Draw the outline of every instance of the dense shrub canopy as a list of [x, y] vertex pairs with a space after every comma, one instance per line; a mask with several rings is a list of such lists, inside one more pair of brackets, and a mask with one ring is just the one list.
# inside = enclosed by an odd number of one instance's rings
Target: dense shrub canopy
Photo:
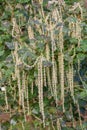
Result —
[[0, 3], [1, 7], [0, 8], [0, 63], [0, 110], [2, 113], [0, 116], [0, 121], [2, 125], [8, 129], [12, 128], [13, 129], [19, 127], [24, 130], [31, 129], [50, 129], [50, 128], [59, 130], [64, 129], [69, 129], [73, 130], [75, 128], [81, 130], [87, 127], [87, 124], [84, 124], [86, 119], [87, 87], [87, 66], [86, 62], [87, 58], [87, 11], [86, 0], [82, 1], [68, 0], [30, 0], [1, 0]]

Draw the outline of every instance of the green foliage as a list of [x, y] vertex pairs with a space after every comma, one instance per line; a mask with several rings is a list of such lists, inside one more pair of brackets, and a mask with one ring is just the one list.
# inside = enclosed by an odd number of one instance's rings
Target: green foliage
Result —
[[[15, 41], [19, 43], [18, 45], [20, 49], [17, 51], [18, 55], [22, 61], [30, 65], [34, 63], [38, 56], [42, 54], [45, 56], [46, 43], [51, 43], [51, 38], [47, 36], [47, 26], [44, 21], [43, 16], [40, 15], [39, 5], [37, 1], [38, 0], [35, 1], [35, 5], [32, 5], [32, 0], [11, 0], [13, 1], [7, 0], [0, 0], [0, 6], [1, 4], [0, 11], [0, 72], [1, 70], [3, 75], [2, 79], [0, 76], [0, 88], [4, 86], [6, 86], [9, 104], [9, 108], [12, 107], [11, 109], [15, 109], [15, 113], [19, 111], [17, 107], [18, 103], [18, 99], [15, 99], [14, 96], [15, 90], [16, 92], [16, 98], [18, 98], [18, 96], [17, 79], [12, 80], [12, 75], [14, 73], [15, 69], [14, 58], [13, 60], [12, 53], [15, 48]], [[82, 36], [81, 43], [80, 47], [77, 46], [78, 42], [78, 39], [68, 36], [69, 29], [68, 27], [68, 23], [71, 22], [76, 22], [77, 19], [74, 16], [76, 12], [71, 12], [71, 14], [68, 10], [74, 2], [78, 2], [80, 0], [65, 0], [65, 1], [67, 8], [65, 8], [63, 14], [64, 26], [63, 30], [64, 36], [64, 48], [63, 52], [64, 54], [65, 70], [65, 74], [68, 69], [68, 62], [71, 61], [71, 57], [73, 56], [75, 50], [75, 56], [73, 61], [73, 63], [76, 67], [79, 59], [81, 63], [85, 62], [84, 69], [80, 66], [79, 75], [75, 73], [76, 71], [75, 66], [74, 68], [74, 76], [78, 77], [83, 73], [80, 82], [75, 80], [74, 82], [75, 92], [75, 99], [80, 100], [79, 103], [81, 108], [87, 100], [87, 67], [86, 69], [87, 63], [87, 20], [85, 10], [83, 6], [83, 8], [84, 14], [83, 12], [83, 17], [84, 17], [81, 24], [82, 30]], [[7, 127], [7, 129], [11, 128], [14, 130], [19, 129], [17, 130], [22, 130], [24, 125], [25, 130], [35, 130], [40, 129], [40, 130], [44, 129], [42, 125], [42, 120], [41, 114], [39, 110], [38, 99], [38, 90], [37, 86], [34, 85], [33, 95], [31, 92], [31, 84], [33, 80], [37, 77], [37, 69], [35, 68], [33, 69], [26, 66], [26, 67], [21, 64], [21, 63], [17, 65], [20, 69], [22, 75], [22, 70], [24, 70], [28, 76], [28, 83], [29, 81], [28, 88], [29, 99], [31, 110], [31, 115], [29, 115], [33, 117], [33, 122], [31, 123], [30, 121], [25, 123], [23, 113], [17, 116], [17, 115], [13, 116], [13, 118], [16, 122], [16, 124], [14, 125], [10, 124], [10, 120], [7, 124], [1, 124]], [[67, 88], [66, 90], [67, 85], [67, 81], [65, 78], [65, 104], [66, 112], [60, 114], [61, 109], [60, 92], [60, 88], [59, 90], [58, 94], [59, 94], [58, 98], [60, 102], [57, 107], [55, 104], [54, 98], [49, 95], [51, 95], [49, 91], [47, 86], [44, 87], [44, 103], [46, 119], [47, 123], [46, 124], [47, 129], [51, 129], [54, 124], [55, 130], [56, 128], [55, 124], [57, 119], [57, 118], [62, 119], [61, 123], [62, 130], [74, 130], [74, 128], [65, 126], [65, 124], [63, 127], [63, 123], [70, 122], [72, 122], [72, 120], [66, 117], [70, 116], [71, 108], [70, 109], [70, 104], [72, 105], [72, 109], [74, 109], [72, 98], [68, 92]], [[12, 18], [15, 17], [17, 21], [17, 23], [21, 29], [21, 35], [19, 39], [14, 38], [12, 35], [12, 29], [13, 27], [12, 22]], [[2, 91], [0, 91], [0, 107], [3, 107], [3, 110], [0, 110], [2, 113], [2, 111], [6, 112], [5, 101], [5, 93]], [[43, 11], [44, 9], [46, 15], [52, 11], [55, 7], [56, 6], [47, 6], [49, 0], [44, 0], [43, 5]], [[27, 29], [30, 24], [34, 31], [34, 33], [35, 39], [29, 39]], [[53, 66], [52, 62], [45, 59], [44, 58], [43, 65], [44, 67], [48, 67], [49, 68]], [[42, 36], [39, 32], [39, 28], [38, 31], [35, 27], [39, 25], [44, 31], [46, 33]], [[61, 23], [58, 23], [57, 27], [55, 27], [54, 33], [57, 37], [60, 31], [55, 28], [60, 27], [61, 27]], [[36, 17], [41, 18], [42, 18], [42, 24], [41, 22], [37, 20], [32, 20], [36, 12]], [[59, 51], [59, 48], [55, 48], [55, 59], [57, 59], [57, 55]], [[83, 122], [83, 128], [86, 129], [87, 125], [87, 123]], [[59, 39], [55, 39], [57, 45]], [[25, 99], [25, 107], [27, 103], [27, 99]], [[80, 128], [77, 124], [77, 130], [80, 130]], [[73, 45], [74, 46], [71, 50], [70, 52], [70, 49]], [[10, 81], [9, 79], [11, 79], [11, 84], [9, 83]], [[59, 88], [61, 87], [60, 86], [56, 86]], [[51, 57], [52, 59], [52, 53], [51, 55], [50, 53]], [[86, 77], [86, 80], [83, 78]], [[54, 19], [52, 22], [54, 23]], [[75, 84], [77, 83], [78, 85]], [[85, 99], [86, 101], [83, 100]], [[76, 114], [75, 117], [76, 119]]]
[[24, 4], [22, 3], [28, 3], [32, 0], [16, 0], [16, 2]]

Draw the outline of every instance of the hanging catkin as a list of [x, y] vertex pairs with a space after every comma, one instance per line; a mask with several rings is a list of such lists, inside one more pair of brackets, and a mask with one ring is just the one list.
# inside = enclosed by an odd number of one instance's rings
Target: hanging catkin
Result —
[[38, 89], [39, 101], [39, 105], [40, 111], [42, 115], [43, 119], [43, 123], [45, 126], [45, 120], [44, 109], [43, 96], [43, 73], [42, 60], [42, 56], [40, 60], [38, 63]]
[[61, 126], [59, 118], [58, 117], [56, 122], [57, 126], [57, 130], [61, 130]]
[[26, 75], [24, 70], [23, 69], [22, 76], [22, 88], [24, 95], [25, 97], [26, 95]]
[[[77, 18], [76, 25], [76, 38], [79, 40], [81, 40], [81, 20], [78, 20]], [[78, 42], [78, 47], [80, 44], [78, 40]]]
[[[52, 88], [52, 86], [50, 74], [50, 68], [48, 67], [46, 68], [47, 72], [46, 70], [47, 76], [47, 81], [49, 89], [50, 90], [52, 95], [53, 95]], [[46, 45], [46, 58], [49, 62], [50, 60], [50, 48], [48, 42]]]
[[52, 85], [50, 73], [50, 68], [48, 67], [46, 68], [47, 72], [47, 78], [48, 88], [51, 92], [52, 97], [53, 95]]
[[22, 107], [24, 115], [25, 123], [26, 121], [26, 117], [25, 110], [24, 97], [24, 93], [22, 89], [21, 95], [22, 103]]
[[17, 38], [20, 36], [21, 32], [21, 30], [19, 26], [17, 25], [16, 18], [12, 18], [12, 22], [13, 26], [12, 31], [12, 37]]
[[[81, 37], [81, 27], [80, 23], [81, 25], [81, 20], [78, 19], [76, 22], [76, 37], [78, 40], [78, 49], [80, 47]], [[78, 58], [78, 72], [80, 69], [80, 60]]]
[[9, 108], [8, 99], [7, 94], [7, 90], [5, 85], [5, 97], [6, 109], [7, 111]]
[[47, 86], [46, 77], [46, 67], [42, 68], [44, 69], [44, 86], [46, 87]]
[[64, 57], [63, 50], [64, 46], [63, 43], [64, 45], [63, 36], [63, 26], [61, 26], [59, 32], [59, 44], [58, 42], [59, 46], [59, 50], [60, 52], [58, 54], [58, 59], [59, 67], [60, 79], [61, 93], [61, 98], [63, 110], [63, 113], [65, 111], [64, 104]]
[[51, 32], [51, 38], [52, 52], [52, 86], [54, 98], [56, 102], [56, 106], [57, 104], [57, 80], [55, 66], [55, 62], [54, 53], [54, 49], [55, 43], [54, 38], [53, 29]]
[[68, 64], [68, 72], [67, 77], [68, 81], [68, 85], [70, 89], [71, 95], [74, 102], [75, 102], [74, 93], [74, 88], [73, 81], [74, 83], [73, 79], [74, 81], [73, 76], [73, 60], [72, 62]]
[[40, 97], [41, 95], [40, 96], [41, 86], [41, 81], [40, 83], [41, 77], [41, 71], [40, 73], [41, 69], [40, 71], [41, 67], [40, 69], [40, 63], [38, 61], [38, 90], [39, 102], [39, 106], [40, 110], [41, 110], [40, 106], [41, 108], [40, 103]]
[[18, 53], [18, 43], [16, 41], [14, 45], [15, 45], [14, 55], [15, 59], [15, 76], [17, 79], [18, 90], [19, 98], [19, 105], [21, 105], [21, 82], [20, 75], [20, 71], [18, 67], [19, 62]]
[[[18, 43], [16, 42], [14, 42], [14, 48], [15, 46], [14, 52], [12, 52], [13, 59], [15, 64], [15, 78], [17, 78], [18, 89], [19, 93], [18, 91], [19, 95], [19, 105], [21, 105], [21, 84], [20, 75], [20, 71], [18, 67], [19, 62], [18, 53]], [[19, 38], [20, 36], [21, 30], [17, 24], [16, 19], [17, 18], [13, 18], [12, 21], [13, 24], [12, 35], [14, 38]]]
[[64, 46], [63, 43], [64, 45], [63, 34], [63, 26], [61, 26], [59, 32], [59, 50], [61, 54], [63, 51]]
[[69, 30], [69, 36], [73, 37], [71, 38], [76, 38], [76, 26], [75, 22], [71, 22], [70, 20], [69, 24], [69, 28], [70, 32]]
[[21, 94], [22, 106], [23, 111], [24, 115], [24, 118], [26, 122], [25, 108], [24, 99], [25, 86], [25, 73], [23, 69], [22, 76], [22, 87]]
[[[64, 46], [63, 33], [63, 26], [61, 26], [59, 30], [58, 40], [59, 40], [58, 44], [59, 48], [58, 58], [59, 68], [59, 72], [60, 76], [59, 74], [60, 79], [61, 93], [61, 98], [62, 104], [63, 112], [65, 112], [64, 103], [64, 56], [63, 52]], [[59, 13], [60, 11], [60, 16], [59, 21], [62, 22], [62, 15], [61, 8], [60, 6], [60, 10]]]
[[34, 34], [33, 30], [29, 24], [28, 29], [28, 35], [29, 39], [34, 39]]
[[14, 98], [13, 96], [15, 102], [16, 98], [16, 93], [17, 89], [16, 91], [16, 86], [15, 83], [13, 89], [14, 87]]
[[46, 58], [49, 62], [50, 58], [50, 50], [48, 42], [46, 45]]
[[31, 87], [31, 93], [33, 96], [34, 86], [34, 82], [32, 80]]
[[26, 77], [26, 93], [27, 105], [27, 110], [29, 116], [30, 114], [30, 108], [29, 99], [29, 95], [28, 82], [28, 74]]
[[[73, 58], [71, 58], [71, 63], [69, 60], [68, 63], [68, 74], [67, 72], [68, 85], [70, 89], [71, 95], [74, 102], [75, 102], [74, 94], [74, 90], [73, 79]], [[69, 28], [70, 32], [69, 30], [69, 36], [73, 37], [71, 38], [76, 38], [76, 23], [74, 22], [69, 22]]]
[[63, 53], [59, 53], [58, 55], [59, 69], [60, 79], [61, 93], [61, 99], [63, 108], [63, 112], [65, 112], [64, 103], [64, 57]]

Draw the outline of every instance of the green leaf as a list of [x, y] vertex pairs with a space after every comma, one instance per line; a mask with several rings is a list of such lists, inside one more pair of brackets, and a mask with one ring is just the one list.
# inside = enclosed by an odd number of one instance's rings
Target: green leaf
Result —
[[16, 0], [16, 2], [21, 3], [27, 3], [31, 1], [32, 0]]
[[25, 60], [28, 58], [30, 58], [34, 60], [36, 57], [36, 55], [25, 47], [22, 47], [18, 52], [18, 53], [24, 61]]
[[0, 51], [0, 55], [1, 57], [4, 53], [4, 50]]
[[87, 90], [82, 91], [84, 92], [79, 93], [78, 97], [81, 99], [85, 98], [86, 96], [87, 98]]
[[77, 42], [78, 44], [78, 40], [75, 38], [70, 38], [70, 43], [76, 44]]
[[50, 107], [49, 109], [49, 113], [54, 114], [58, 111], [57, 110], [55, 107]]
[[78, 53], [80, 54], [77, 54], [77, 58], [80, 60], [84, 60], [86, 56], [86, 55], [82, 53]]
[[82, 44], [80, 47], [83, 52], [87, 52], [87, 44]]
[[41, 53], [44, 49], [44, 45], [46, 45], [42, 42], [39, 42], [37, 46], [37, 50], [38, 48]]
[[14, 43], [10, 42], [5, 42], [5, 44], [10, 50], [14, 50]]

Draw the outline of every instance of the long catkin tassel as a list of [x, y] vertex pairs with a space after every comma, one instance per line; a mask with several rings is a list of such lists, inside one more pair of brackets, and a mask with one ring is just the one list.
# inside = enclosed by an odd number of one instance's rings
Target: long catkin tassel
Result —
[[13, 54], [15, 58], [15, 62], [14, 60], [15, 64], [15, 76], [17, 79], [18, 90], [19, 98], [19, 105], [21, 105], [21, 82], [20, 75], [20, 71], [18, 67], [19, 62], [18, 53], [18, 43], [15, 42], [15, 49]]
[[22, 88], [21, 92], [22, 90], [21, 95], [22, 105], [24, 116], [25, 121], [26, 123], [26, 119], [25, 108], [25, 102], [24, 104], [25, 100], [24, 96], [25, 90], [25, 73], [23, 69], [22, 76]]
[[[51, 95], [53, 96], [52, 86], [50, 73], [50, 68], [48, 67], [46, 68], [47, 72], [47, 81], [50, 92], [51, 90]], [[49, 44], [46, 44], [46, 58], [49, 62], [50, 60], [50, 51]]]
[[27, 110], [29, 116], [30, 114], [30, 108], [29, 99], [29, 95], [28, 82], [28, 76], [26, 76], [26, 93], [27, 105]]
[[8, 99], [7, 94], [7, 90], [5, 86], [5, 97], [6, 109], [7, 111], [9, 108]]
[[[80, 23], [81, 25], [81, 20], [77, 20], [76, 23], [76, 37], [78, 40], [78, 49], [80, 47], [81, 37], [81, 30], [82, 32], [81, 28]], [[78, 59], [78, 72], [80, 69], [80, 59]]]
[[57, 98], [57, 82], [56, 71], [55, 67], [56, 68], [55, 66], [56, 62], [55, 61], [54, 54], [55, 44], [53, 31], [51, 31], [51, 37], [52, 51], [52, 88], [53, 86], [52, 90], [53, 88], [53, 93], [55, 101], [56, 101], [56, 106], [58, 101]]
[[73, 62], [71, 62], [70, 64], [69, 62], [68, 69], [68, 76], [67, 74], [68, 81], [68, 85], [70, 89], [71, 95], [74, 102], [75, 102], [74, 92], [74, 88], [73, 81], [74, 83], [73, 74]]
[[23, 69], [22, 76], [22, 89], [24, 94], [24, 98], [26, 98], [26, 75], [24, 70]]
[[46, 77], [46, 67], [44, 67], [44, 86], [46, 87], [47, 86]]
[[65, 112], [64, 103], [64, 58], [63, 53], [60, 53], [58, 56], [59, 65], [59, 69], [60, 79], [61, 93], [61, 98], [63, 110], [63, 112]]
[[38, 88], [39, 102], [40, 112], [41, 112], [43, 119], [43, 124], [45, 127], [45, 120], [44, 109], [43, 96], [43, 73], [42, 60], [42, 56], [40, 60], [38, 63]]
[[64, 103], [64, 56], [63, 51], [64, 47], [63, 43], [64, 45], [63, 36], [63, 26], [60, 27], [59, 36], [59, 50], [60, 52], [58, 54], [58, 59], [59, 67], [60, 79], [61, 93], [61, 98], [63, 110], [63, 112], [65, 112]]

